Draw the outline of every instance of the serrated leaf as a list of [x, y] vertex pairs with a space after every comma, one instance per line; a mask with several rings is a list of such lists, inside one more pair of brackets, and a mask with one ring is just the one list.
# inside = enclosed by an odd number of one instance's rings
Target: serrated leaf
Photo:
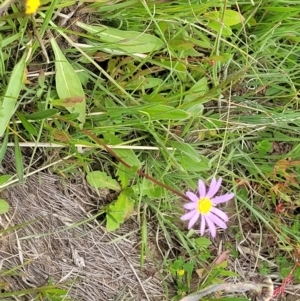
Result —
[[128, 168], [121, 163], [119, 163], [118, 166], [117, 170], [116, 175], [117, 176], [122, 188], [123, 189], [129, 186], [130, 181], [135, 177], [137, 176], [137, 174], [135, 168], [131, 169]]
[[72, 99], [77, 98], [84, 99], [80, 102], [76, 103], [72, 106], [67, 106], [66, 109], [71, 113], [79, 113], [77, 118], [80, 122], [85, 123], [85, 118], [86, 106], [85, 95], [80, 81], [78, 77], [70, 63], [69, 63], [57, 44], [54, 38], [51, 38], [51, 43], [54, 53], [55, 57], [56, 81], [56, 87], [57, 93], [60, 99]]
[[4, 96], [0, 96], [0, 137], [2, 137], [9, 122], [16, 109], [17, 100], [23, 86], [23, 82], [25, 71], [26, 63], [25, 65], [26, 57], [25, 54], [21, 59], [15, 66], [11, 74]]
[[9, 209], [9, 205], [5, 200], [1, 199], [0, 200], [0, 214], [2, 214], [7, 213]]
[[159, 50], [165, 45], [158, 37], [148, 34], [141, 32], [120, 30], [102, 25], [94, 26], [85, 24], [81, 22], [76, 22], [76, 25], [82, 28], [90, 33], [99, 37], [103, 42], [110, 43], [109, 47], [113, 47], [116, 49], [121, 50], [129, 54], [138, 53], [147, 53]]
[[107, 219], [106, 223], [107, 231], [111, 232], [119, 228], [120, 224], [124, 222], [127, 218], [129, 218], [132, 213], [134, 209], [134, 203], [125, 193], [121, 193], [118, 198], [116, 202], [113, 204], [109, 205], [107, 212]]
[[120, 191], [121, 188], [119, 183], [114, 179], [110, 176], [105, 173], [106, 172], [98, 171], [93, 171], [89, 173], [88, 173], [86, 178], [89, 185], [94, 188], [99, 188], [101, 189], [106, 188], [111, 189], [116, 191]]

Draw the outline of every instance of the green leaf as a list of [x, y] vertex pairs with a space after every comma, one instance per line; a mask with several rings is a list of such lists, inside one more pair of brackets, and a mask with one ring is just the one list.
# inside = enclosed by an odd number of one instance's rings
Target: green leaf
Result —
[[205, 77], [203, 77], [191, 87], [184, 99], [185, 102], [190, 102], [195, 100], [201, 96], [202, 96], [208, 91], [208, 87], [207, 78]]
[[200, 238], [196, 238], [195, 241], [196, 245], [201, 248], [207, 248], [212, 244], [211, 240], [208, 239], [204, 237], [198, 237]]
[[157, 37], [153, 35], [147, 34], [142, 32], [130, 31], [126, 31], [113, 28], [102, 25], [94, 26], [85, 24], [81, 22], [76, 22], [76, 25], [82, 28], [90, 33], [99, 37], [102, 41], [108, 43], [112, 43], [107, 47], [113, 47], [116, 49], [121, 50], [129, 54], [138, 53], [147, 53], [155, 51], [161, 49], [165, 44]]
[[111, 189], [116, 191], [120, 191], [121, 188], [119, 183], [114, 179], [110, 176], [105, 173], [106, 172], [97, 171], [93, 171], [89, 173], [88, 173], [86, 178], [89, 185], [94, 188], [106, 188]]
[[4, 96], [0, 96], [0, 137], [2, 137], [9, 122], [16, 109], [16, 104], [23, 85], [23, 81], [25, 72], [25, 68], [26, 64], [25, 65], [26, 56], [24, 55], [21, 59], [15, 66], [11, 74]]
[[234, 25], [236, 25], [242, 23], [245, 19], [239, 12], [232, 10], [225, 10], [224, 14], [224, 16], [222, 11], [212, 11], [205, 14], [205, 17], [207, 17], [211, 20], [213, 20], [222, 23], [226, 26], [230, 27]]
[[117, 176], [122, 188], [123, 189], [129, 186], [130, 182], [133, 178], [137, 176], [137, 174], [135, 168], [131, 169], [128, 168], [121, 163], [119, 163], [118, 166], [117, 173], [116, 171], [116, 176]]
[[[123, 160], [133, 168], [129, 170], [131, 172], [135, 170], [133, 169], [139, 168], [141, 165], [141, 163], [136, 155], [133, 150], [129, 149], [114, 149], [114, 152]], [[114, 145], [123, 144], [123, 142], [120, 138], [116, 136], [112, 133], [105, 133], [104, 135], [104, 139], [105, 143]]]
[[133, 212], [134, 208], [134, 203], [125, 193], [121, 193], [118, 198], [116, 202], [113, 204], [109, 205], [107, 212], [107, 224], [106, 222], [107, 231], [113, 231], [119, 228], [120, 224], [130, 217]]
[[51, 43], [55, 56], [56, 80], [56, 87], [57, 93], [60, 99], [81, 99], [81, 101], [74, 104], [65, 108], [71, 113], [78, 113], [77, 119], [84, 124], [85, 120], [86, 104], [85, 95], [80, 81], [78, 77], [70, 63], [69, 63], [57, 44], [54, 38], [52, 38]]
[[9, 132], [7, 128], [6, 133], [0, 148], [0, 164], [1, 164], [5, 156], [7, 148], [8, 140]]
[[0, 178], [0, 186], [7, 182], [11, 177], [12, 179], [12, 176], [10, 175], [1, 175]]
[[270, 152], [272, 148], [272, 144], [269, 140], [265, 139], [263, 140], [262, 140], [256, 143], [255, 147], [257, 150], [260, 156], [264, 156], [269, 152]]
[[194, 160], [199, 160], [200, 156], [199, 152], [194, 149], [190, 144], [182, 142], [174, 141], [170, 141], [170, 145], [174, 148], [177, 149], [177, 152], [183, 153], [188, 156], [192, 158]]
[[175, 157], [179, 163], [183, 170], [191, 172], [196, 172], [205, 171], [210, 169], [211, 165], [209, 161], [206, 157], [199, 155], [199, 157], [197, 159], [190, 156], [185, 153], [181, 153], [179, 154], [175, 154]]
[[24, 117], [28, 119], [26, 120], [41, 120], [49, 118], [57, 113], [59, 111], [56, 109], [47, 109], [42, 111], [30, 114], [24, 114]]
[[218, 32], [222, 29], [222, 35], [226, 36], [230, 36], [232, 33], [231, 26], [233, 26], [242, 23], [245, 19], [239, 12], [231, 10], [225, 10], [224, 15], [222, 11], [212, 11], [205, 14], [205, 18], [206, 17], [209, 19], [209, 23], [206, 25], [210, 28]]
[[146, 107], [141, 110], [139, 110], [139, 112], [148, 116], [152, 119], [165, 120], [179, 120], [186, 119], [190, 117], [190, 114], [186, 112], [183, 110], [175, 108], [170, 106], [162, 105], [157, 104], [157, 105], [149, 107]]
[[163, 82], [162, 79], [149, 77], [141, 77], [141, 78], [129, 81], [129, 82], [124, 85], [125, 89], [128, 90], [138, 90], [154, 88], [161, 84]]
[[160, 198], [162, 197], [164, 193], [164, 189], [161, 187], [155, 184], [149, 180], [144, 178], [140, 184], [137, 184], [133, 186], [132, 187], [136, 195], [147, 196], [150, 198]]
[[208, 27], [211, 29], [217, 31], [215, 32], [220, 32], [222, 29], [222, 35], [225, 36], [230, 36], [232, 35], [232, 31], [230, 27], [224, 27], [221, 23], [214, 21], [212, 21], [208, 23], [207, 26]]
[[2, 214], [7, 213], [9, 209], [9, 205], [5, 200], [1, 199], [0, 200], [0, 214]]
[[27, 119], [22, 113], [18, 112], [17, 111], [17, 115], [19, 119], [22, 123], [22, 124], [29, 134], [33, 135], [34, 136], [38, 136], [38, 134], [36, 129], [30, 122], [29, 123]]

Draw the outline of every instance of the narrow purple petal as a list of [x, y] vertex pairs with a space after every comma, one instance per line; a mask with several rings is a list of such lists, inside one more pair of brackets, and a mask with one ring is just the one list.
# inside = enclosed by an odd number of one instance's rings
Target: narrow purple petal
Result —
[[192, 210], [194, 211], [191, 211], [187, 213], [180, 217], [182, 218], [179, 219], [184, 220], [188, 220], [192, 218], [193, 218], [193, 217], [197, 212], [197, 210]]
[[200, 233], [203, 237], [205, 229], [205, 223], [206, 225], [204, 215], [201, 215], [201, 222], [200, 229]]
[[206, 189], [205, 185], [203, 181], [199, 179], [198, 181], [199, 197], [200, 198], [202, 198], [206, 196]]
[[193, 202], [189, 203], [187, 203], [183, 205], [184, 208], [188, 210], [191, 210], [196, 209], [197, 205], [197, 203]]
[[219, 209], [215, 207], [212, 207], [211, 210], [212, 214], [213, 213], [220, 218], [226, 222], [229, 220], [228, 216], [224, 212]]
[[221, 186], [222, 180], [222, 178], [219, 178], [217, 181], [215, 177], [214, 177], [211, 182], [209, 190], [206, 196], [209, 198], [211, 198], [217, 193]]
[[215, 237], [216, 235], [216, 228], [213, 222], [210, 220], [209, 216], [205, 215], [204, 216], [206, 221], [208, 225], [208, 227], [210, 231], [212, 237]]
[[197, 211], [192, 218], [190, 220], [188, 225], [188, 229], [191, 229], [192, 227], [197, 221], [200, 215]]
[[211, 199], [211, 200], [213, 204], [218, 204], [223, 203], [228, 201], [234, 197], [234, 193], [231, 193], [227, 194], [220, 196], [215, 197]]
[[192, 192], [188, 191], [187, 190], [186, 195], [192, 202], [198, 202], [199, 198], [197, 195]]
[[220, 219], [220, 218], [215, 215], [211, 213], [211, 214], [208, 215], [208, 218], [215, 224], [220, 227], [224, 229], [228, 228], [227, 227], [226, 223]]

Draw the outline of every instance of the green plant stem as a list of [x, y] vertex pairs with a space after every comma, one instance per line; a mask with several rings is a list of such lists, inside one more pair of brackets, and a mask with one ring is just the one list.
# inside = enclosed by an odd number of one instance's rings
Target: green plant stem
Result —
[[[132, 166], [130, 165], [117, 155], [115, 151], [114, 151], [109, 147], [100, 139], [88, 130], [82, 129], [81, 132], [82, 132], [97, 143], [105, 148], [105, 150], [118, 160], [119, 162], [125, 166], [130, 169], [132, 169]], [[179, 191], [176, 190], [169, 186], [154, 178], [140, 169], [137, 169], [137, 174], [164, 188], [179, 196], [188, 201], [189, 201], [189, 198], [185, 195]]]

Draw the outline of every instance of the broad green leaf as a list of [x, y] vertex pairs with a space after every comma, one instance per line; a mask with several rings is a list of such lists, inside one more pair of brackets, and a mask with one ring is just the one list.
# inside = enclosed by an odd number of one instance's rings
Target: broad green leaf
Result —
[[100, 171], [93, 171], [89, 173], [88, 173], [86, 178], [89, 185], [94, 188], [106, 188], [118, 191], [120, 190], [120, 184], [114, 179], [108, 175], [104, 172]]
[[255, 148], [258, 152], [260, 156], [264, 156], [269, 152], [271, 151], [272, 147], [272, 142], [269, 141], [271, 140], [265, 139], [263, 140], [262, 140], [256, 143]]
[[239, 12], [231, 10], [225, 10], [224, 16], [222, 11], [212, 11], [205, 14], [205, 17], [207, 17], [211, 20], [214, 21], [221, 22], [226, 26], [230, 27], [234, 25], [236, 25], [242, 23], [245, 19]]
[[134, 210], [134, 203], [126, 194], [122, 192], [119, 196], [117, 200], [114, 204], [109, 205], [107, 212], [107, 221], [106, 223], [107, 231], [113, 231], [119, 228], [120, 224], [130, 217]]
[[190, 144], [182, 142], [174, 141], [170, 141], [170, 145], [177, 150], [175, 151], [178, 152], [183, 153], [185, 154], [191, 158], [195, 160], [199, 160], [200, 156], [199, 152], [194, 149]]
[[1, 175], [0, 178], [0, 186], [7, 182], [8, 180], [12, 178], [12, 175]]
[[0, 200], [0, 214], [2, 214], [7, 213], [9, 209], [9, 205], [5, 200], [1, 199]]
[[180, 109], [175, 108], [170, 106], [162, 105], [157, 105], [146, 108], [141, 109], [143, 110], [139, 110], [139, 112], [148, 116], [152, 119], [165, 120], [179, 120], [186, 119], [190, 117], [190, 114]]
[[230, 36], [232, 35], [232, 31], [230, 27], [226, 27], [222, 26], [222, 24], [218, 22], [214, 21], [212, 21], [208, 23], [207, 26], [208, 27], [211, 29], [217, 31], [215, 32], [220, 32], [218, 31], [222, 30], [222, 35], [225, 36]]
[[[114, 149], [114, 152], [122, 159], [128, 164], [132, 167], [132, 171], [134, 171], [134, 169], [139, 168], [141, 165], [141, 163], [136, 155], [133, 150], [129, 149]], [[107, 133], [105, 134], [104, 135], [104, 139], [105, 143], [113, 145], [123, 144], [123, 141], [118, 137], [111, 133]]]
[[197, 246], [201, 248], [207, 248], [212, 244], [211, 240], [208, 239], [204, 237], [201, 237], [197, 238], [194, 240]]
[[206, 16], [210, 21], [207, 26], [212, 29], [216, 31], [218, 31], [222, 30], [222, 35], [226, 36], [230, 36], [232, 33], [231, 26], [233, 26], [242, 23], [245, 19], [239, 12], [231, 10], [225, 10], [224, 15], [222, 11], [212, 11], [205, 14], [205, 18]]
[[0, 96], [0, 137], [2, 137], [9, 122], [16, 109], [17, 100], [21, 91], [23, 84], [25, 69], [26, 63], [25, 65], [26, 56], [24, 55], [21, 59], [15, 66], [11, 74], [4, 96]]
[[121, 50], [129, 54], [138, 53], [147, 53], [155, 51], [161, 49], [165, 44], [157, 37], [153, 35], [148, 34], [141, 32], [120, 30], [102, 25], [94, 26], [85, 24], [81, 22], [76, 22], [76, 25], [82, 28], [90, 33], [99, 37], [102, 41], [107, 43], [111, 43], [110, 47], [114, 47], [116, 49]]
[[164, 193], [164, 189], [156, 184], [155, 184], [149, 180], [144, 178], [141, 183], [137, 184], [133, 186], [132, 187], [136, 195], [146, 196], [150, 198], [160, 198], [162, 197]]
[[194, 100], [195, 100], [201, 96], [202, 96], [208, 91], [208, 87], [207, 78], [205, 77], [203, 77], [191, 87], [184, 99], [185, 102], [190, 102]]
[[183, 153], [177, 154], [176, 152], [175, 157], [180, 165], [183, 169], [183, 170], [191, 172], [196, 172], [205, 171], [210, 169], [211, 165], [209, 161], [206, 157], [199, 155], [198, 159], [191, 157], [185, 153]]
[[77, 113], [79, 114], [77, 118], [80, 122], [85, 123], [85, 118], [86, 106], [85, 95], [80, 81], [78, 77], [70, 63], [69, 63], [57, 44], [54, 38], [52, 38], [51, 43], [55, 56], [56, 80], [56, 87], [57, 93], [60, 99], [72, 99], [77, 98], [84, 99], [80, 102], [76, 103], [72, 106], [67, 106], [66, 109], [71, 113]]

